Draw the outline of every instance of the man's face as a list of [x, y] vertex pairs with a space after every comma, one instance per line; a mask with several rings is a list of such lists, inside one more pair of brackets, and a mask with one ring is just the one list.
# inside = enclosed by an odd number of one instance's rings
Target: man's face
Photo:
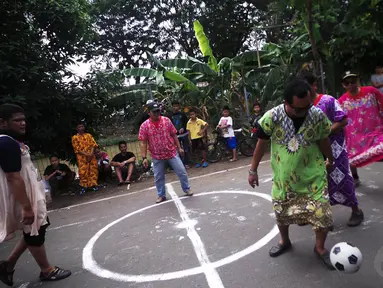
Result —
[[119, 148], [121, 152], [122, 153], [126, 153], [127, 151], [127, 145], [125, 144], [121, 144], [119, 147]]
[[286, 109], [288, 113], [294, 117], [299, 118], [306, 116], [309, 110], [312, 106], [311, 96], [309, 91], [308, 90], [307, 96], [303, 98], [302, 99], [295, 96], [293, 96], [293, 103], [291, 104], [286, 103]]
[[189, 115], [190, 119], [194, 120], [192, 121], [196, 120], [196, 116], [195, 112], [190, 112]]
[[254, 106], [253, 111], [254, 109], [255, 114], [259, 114], [261, 110], [260, 106], [259, 105], [255, 105], [257, 106]]
[[224, 110], [223, 112], [223, 116], [226, 117], [228, 117], [230, 114], [228, 110]]
[[342, 83], [343, 86], [345, 90], [353, 93], [358, 91], [358, 85], [359, 87], [358, 78], [356, 77], [348, 77], [350, 78], [346, 78]]
[[56, 157], [52, 157], [50, 160], [52, 166], [54, 167], [58, 167], [59, 165], [59, 159]]
[[76, 128], [78, 133], [80, 133], [80, 134], [85, 132], [85, 128], [84, 124], [78, 124]]
[[100, 156], [100, 149], [99, 148], [95, 148], [94, 151], [94, 155], [95, 153], [96, 157]]
[[180, 105], [179, 104], [175, 104], [171, 107], [173, 108], [173, 112], [176, 113], [180, 111]]
[[12, 132], [16, 134], [17, 135], [25, 135], [26, 131], [26, 119], [24, 114], [22, 113], [14, 113], [10, 119], [6, 120], [0, 119], [0, 129], [3, 130]]
[[150, 111], [149, 116], [150, 114], [150, 118], [154, 121], [158, 121], [160, 116], [161, 115], [160, 110], [155, 110], [157, 111]]
[[376, 70], [376, 74], [382, 74], [383, 72], [383, 67], [376, 67], [375, 72]]

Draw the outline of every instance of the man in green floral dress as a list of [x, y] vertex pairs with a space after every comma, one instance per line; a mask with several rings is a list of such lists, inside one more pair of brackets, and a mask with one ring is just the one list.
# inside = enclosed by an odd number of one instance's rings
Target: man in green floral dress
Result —
[[302, 225], [311, 224], [316, 235], [316, 242], [314, 251], [329, 269], [334, 270], [329, 257], [329, 253], [325, 246], [326, 235], [332, 228], [332, 215], [329, 200], [326, 166], [331, 167], [334, 161], [328, 136], [330, 135], [331, 123], [323, 112], [311, 104], [310, 87], [307, 83], [301, 80], [294, 80], [286, 86], [284, 93], [285, 103], [270, 110], [259, 120], [258, 135], [259, 140], [255, 150], [249, 175], [249, 184], [254, 188], [258, 183], [257, 168], [262, 158], [269, 139], [271, 140], [271, 164], [273, 172], [273, 182], [272, 191], [273, 207], [280, 232], [281, 240], [277, 246], [272, 247], [269, 253], [271, 257], [276, 257], [289, 250], [292, 246], [289, 236], [289, 225], [294, 224]]

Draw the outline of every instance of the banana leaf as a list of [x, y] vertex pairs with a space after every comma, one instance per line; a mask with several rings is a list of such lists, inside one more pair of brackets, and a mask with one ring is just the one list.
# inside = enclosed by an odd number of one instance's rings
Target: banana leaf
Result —
[[197, 86], [187, 78], [182, 75], [181, 74], [170, 71], [164, 71], [163, 74], [164, 78], [165, 78], [172, 81], [184, 83], [185, 87], [190, 90], [198, 90]]
[[126, 75], [124, 76], [133, 77], [140, 77], [151, 78], [155, 78], [159, 75], [162, 75], [162, 73], [156, 70], [148, 68], [127, 68], [129, 69], [124, 69], [123, 72]]
[[194, 29], [196, 38], [199, 44], [200, 49], [204, 57], [209, 57], [209, 59], [208, 64], [210, 68], [218, 73], [219, 71], [216, 58], [214, 56], [207, 37], [205, 33], [204, 32], [203, 27], [198, 20], [197, 20], [193, 22]]

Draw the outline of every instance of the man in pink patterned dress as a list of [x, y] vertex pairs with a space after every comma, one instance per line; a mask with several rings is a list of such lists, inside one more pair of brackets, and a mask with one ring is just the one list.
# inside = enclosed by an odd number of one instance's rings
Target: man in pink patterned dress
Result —
[[193, 194], [190, 189], [188, 177], [186, 170], [180, 158], [179, 154], [184, 155], [184, 152], [180, 145], [177, 135], [177, 131], [170, 119], [160, 114], [161, 108], [159, 104], [155, 102], [148, 104], [148, 107], [150, 118], [141, 125], [139, 132], [139, 139], [141, 142], [140, 148], [144, 167], [148, 168], [147, 151], [149, 149], [152, 158], [155, 181], [158, 197], [156, 203], [160, 203], [166, 200], [165, 177], [166, 167], [165, 165], [167, 161], [172, 167], [181, 182], [181, 186], [184, 192], [188, 196], [192, 196]]
[[357, 168], [365, 166], [383, 159], [383, 95], [377, 88], [370, 86], [360, 86], [359, 78], [356, 73], [346, 72], [342, 80], [342, 84], [347, 92], [339, 98], [339, 102], [343, 110], [348, 116], [348, 124], [345, 128], [346, 140], [352, 174], [354, 178], [355, 186], [360, 185], [359, 177], [357, 172]]

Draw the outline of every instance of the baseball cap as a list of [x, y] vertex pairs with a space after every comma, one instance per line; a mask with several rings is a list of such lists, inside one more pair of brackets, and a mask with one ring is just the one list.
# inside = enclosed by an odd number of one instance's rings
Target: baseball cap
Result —
[[160, 105], [159, 104], [155, 102], [152, 102], [147, 105], [148, 110], [153, 112], [160, 111], [161, 109]]
[[346, 71], [343, 77], [342, 76], [342, 81], [343, 81], [348, 78], [357, 77], [358, 77], [358, 74], [352, 71]]

